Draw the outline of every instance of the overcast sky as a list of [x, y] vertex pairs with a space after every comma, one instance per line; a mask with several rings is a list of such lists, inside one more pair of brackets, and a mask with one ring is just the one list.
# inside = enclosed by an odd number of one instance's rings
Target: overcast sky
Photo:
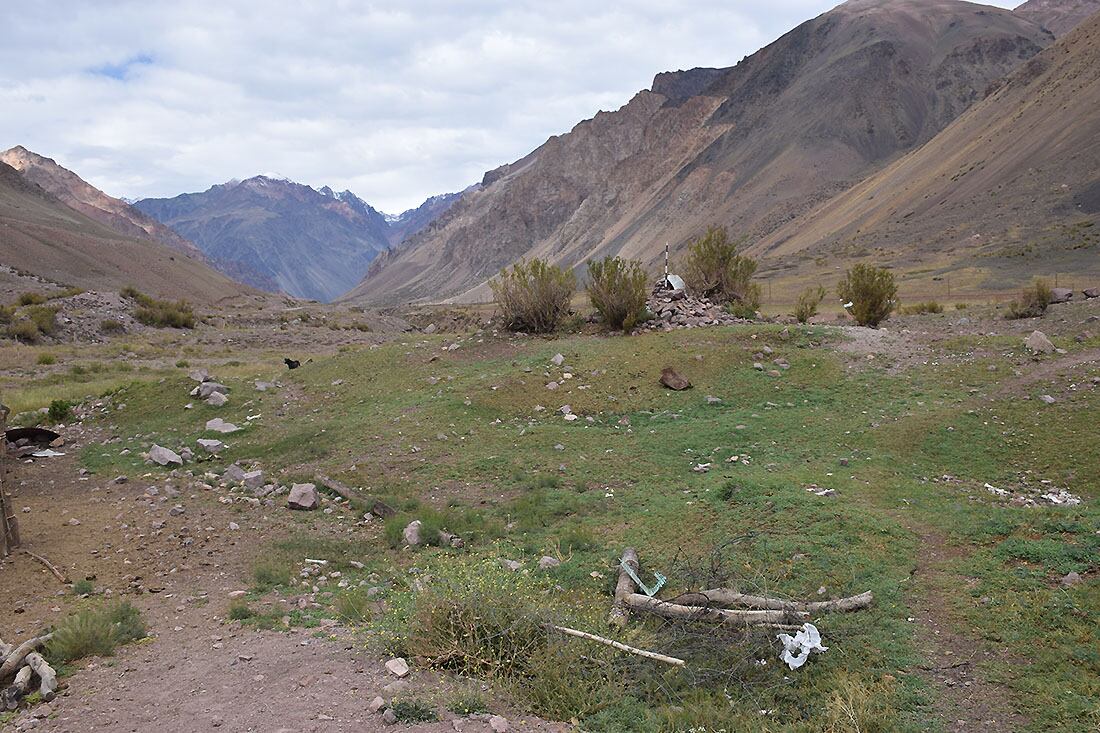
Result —
[[433, 194], [454, 191], [479, 180], [485, 171], [516, 159], [595, 112], [619, 108], [660, 71], [703, 66], [730, 66], [801, 22], [834, 6], [832, 0], [635, 1], [409, 0], [402, 2], [181, 0], [177, 2], [56, 0], [0, 0], [0, 150], [19, 144], [54, 159], [112, 195], [129, 197], [170, 196], [261, 173], [277, 174], [315, 186], [349, 189], [380, 209], [395, 214]]

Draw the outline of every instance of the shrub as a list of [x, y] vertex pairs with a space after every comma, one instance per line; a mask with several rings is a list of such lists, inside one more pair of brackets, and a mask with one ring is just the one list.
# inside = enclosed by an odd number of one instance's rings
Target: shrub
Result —
[[453, 698], [447, 705], [448, 711], [460, 716], [467, 716], [478, 713], [489, 713], [489, 708], [488, 704], [482, 695], [476, 691], [470, 691]]
[[85, 579], [79, 579], [73, 583], [72, 588], [73, 595], [89, 595], [94, 592], [94, 585], [92, 581]]
[[153, 298], [131, 287], [127, 287], [120, 291], [121, 295], [135, 301], [139, 305], [134, 313], [134, 319], [145, 325], [154, 327], [195, 328], [195, 318], [192, 307], [187, 302], [182, 300], [174, 302]]
[[105, 319], [100, 322], [100, 330], [104, 333], [120, 333], [125, 332], [125, 326], [119, 321], [112, 319]]
[[291, 570], [285, 562], [277, 562], [273, 560], [260, 560], [252, 570], [256, 588], [260, 592], [265, 592], [276, 586], [289, 585], [291, 578]]
[[41, 293], [33, 292], [28, 292], [20, 295], [17, 302], [21, 306], [26, 306], [42, 304], [47, 301], [47, 297]]
[[805, 289], [799, 296], [795, 311], [793, 315], [799, 323], [806, 323], [817, 314], [819, 305], [823, 300], [826, 295], [826, 289], [820, 286]]
[[416, 699], [396, 699], [391, 703], [390, 708], [399, 722], [411, 723], [420, 722], [435, 722], [440, 718], [432, 705], [424, 701]]
[[146, 635], [147, 631], [139, 611], [126, 601], [94, 609], [84, 610], [68, 617], [54, 630], [53, 635], [46, 648], [46, 656], [53, 662], [67, 662], [93, 655], [110, 656], [117, 646], [142, 638]]
[[628, 331], [644, 318], [646, 311], [647, 275], [638, 261], [607, 256], [603, 260], [591, 261], [586, 265], [590, 280], [587, 290], [592, 305], [599, 313], [606, 326], [612, 329]]
[[25, 309], [24, 313], [36, 326], [42, 334], [50, 335], [56, 332], [57, 328], [56, 315], [58, 309], [46, 306], [36, 305]]
[[955, 304], [955, 310], [960, 311], [965, 310], [968, 308], [968, 304], [964, 302], [960, 302]]
[[47, 353], [40, 353], [35, 362], [39, 365], [52, 365], [56, 363], [56, 358], [53, 354]]
[[0, 305], [0, 324], [10, 324], [14, 318], [15, 306], [6, 306]]
[[237, 598], [230, 603], [227, 614], [229, 619], [234, 620], [245, 620], [253, 617], [255, 614], [246, 601], [241, 598]]
[[62, 422], [70, 416], [71, 412], [71, 403], [64, 400], [53, 400], [50, 404], [48, 410], [48, 416], [52, 423], [57, 423]]
[[513, 330], [537, 333], [549, 333], [555, 331], [569, 310], [570, 299], [575, 289], [575, 278], [573, 274], [537, 258], [527, 262], [520, 261], [510, 269], [503, 269], [498, 277], [489, 282], [496, 301], [504, 315], [507, 327]]
[[1041, 317], [1046, 311], [1052, 296], [1052, 290], [1048, 282], [1042, 279], [1036, 279], [1031, 285], [1023, 290], [1018, 300], [1014, 300], [1009, 304], [1007, 318], [1012, 319], [1020, 319]]
[[902, 307], [900, 312], [904, 315], [943, 314], [944, 309], [942, 305], [935, 301], [928, 301], [916, 303], [912, 305]]
[[848, 310], [860, 326], [876, 327], [888, 318], [896, 304], [897, 285], [890, 270], [861, 263], [848, 270], [844, 279], [838, 284], [838, 295], [843, 301], [852, 303]]
[[757, 269], [757, 261], [737, 253], [738, 243], [730, 240], [727, 230], [723, 227], [711, 227], [704, 235], [691, 243], [683, 267], [684, 278], [687, 285], [698, 294], [720, 303], [739, 303], [754, 313], [759, 306], [761, 294], [760, 286], [751, 280]]

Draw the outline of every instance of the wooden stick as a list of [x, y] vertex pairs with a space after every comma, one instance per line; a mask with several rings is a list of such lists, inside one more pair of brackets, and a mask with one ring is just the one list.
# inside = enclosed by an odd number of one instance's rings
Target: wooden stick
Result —
[[10, 686], [4, 689], [0, 696], [4, 709], [11, 711], [18, 709], [20, 700], [29, 692], [33, 671], [29, 666], [24, 666], [19, 670]]
[[626, 605], [635, 610], [645, 611], [668, 618], [691, 620], [707, 620], [734, 626], [760, 624], [790, 623], [792, 616], [806, 615], [802, 613], [782, 610], [733, 610], [703, 606], [684, 605], [665, 602], [641, 594], [633, 593], [626, 598]]
[[61, 570], [60, 570], [44, 557], [25, 549], [21, 551], [43, 564], [61, 583], [68, 585], [70, 582]]
[[316, 474], [315, 479], [316, 483], [332, 491], [345, 499], [350, 500], [358, 498], [350, 487], [323, 474]]
[[[613, 606], [609, 614], [608, 625], [615, 628], [623, 628], [627, 624], [630, 612], [625, 599], [636, 592], [636, 585], [626, 570], [620, 566], [618, 579], [614, 595]], [[620, 563], [628, 565], [637, 574], [640, 568], [637, 552], [632, 548], [626, 548], [623, 552]]]
[[705, 599], [708, 603], [726, 607], [793, 611], [807, 613], [814, 613], [834, 611], [853, 611], [862, 609], [872, 605], [874, 595], [869, 591], [857, 595], [830, 601], [810, 602], [789, 601], [761, 596], [742, 594], [727, 588], [718, 588], [684, 595], [698, 595]]
[[39, 692], [44, 700], [48, 702], [54, 698], [58, 687], [56, 672], [54, 670], [38, 652], [32, 652], [26, 656], [25, 660], [28, 667], [33, 670], [40, 680]]
[[0, 681], [8, 677], [13, 675], [19, 668], [23, 666], [26, 656], [40, 648], [52, 639], [53, 633], [51, 632], [42, 636], [30, 639], [24, 642], [14, 649], [5, 659], [2, 665], [0, 665]]
[[547, 624], [546, 627], [567, 635], [592, 641], [632, 654], [668, 664], [682, 667], [687, 664], [684, 660], [645, 650], [623, 644], [614, 640], [570, 628]]

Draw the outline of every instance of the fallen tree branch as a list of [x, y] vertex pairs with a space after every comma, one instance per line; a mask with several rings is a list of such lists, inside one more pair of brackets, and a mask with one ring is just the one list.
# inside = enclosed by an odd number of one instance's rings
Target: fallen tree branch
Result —
[[[625, 626], [628, 620], [630, 612], [626, 602], [627, 597], [636, 592], [636, 586], [633, 580], [624, 568], [620, 564], [618, 581], [615, 589], [613, 605], [608, 618], [608, 625], [617, 628], [621, 628]], [[638, 556], [634, 548], [625, 548], [621, 558], [621, 563], [627, 565], [637, 574], [640, 568]]]
[[350, 487], [323, 474], [317, 474], [314, 479], [316, 483], [332, 491], [348, 501], [358, 498]]
[[7, 711], [15, 711], [19, 706], [20, 701], [29, 692], [33, 671], [30, 666], [24, 666], [19, 670], [14, 679], [12, 684], [3, 690], [0, 694], [0, 700]]
[[834, 611], [854, 611], [869, 607], [873, 602], [873, 594], [869, 591], [854, 596], [828, 601], [810, 602], [787, 601], [779, 599], [739, 593], [727, 588], [720, 588], [685, 594], [685, 596], [699, 596], [706, 599], [707, 603], [725, 607], [791, 611], [805, 613], [814, 613]]
[[21, 551], [36, 560], [42, 564], [63, 584], [68, 585], [70, 582], [61, 570], [60, 570], [45, 557], [24, 549]]
[[614, 640], [570, 628], [547, 624], [546, 628], [568, 635], [602, 644], [628, 653], [675, 666], [685, 666], [686, 662], [681, 659], [657, 653], [626, 645]]
[[631, 609], [648, 612], [667, 618], [690, 620], [707, 620], [735, 626], [769, 624], [789, 624], [793, 617], [807, 615], [801, 612], [781, 610], [734, 610], [704, 606], [686, 605], [665, 602], [640, 594], [634, 593], [626, 596], [625, 603]]
[[38, 652], [32, 652], [26, 656], [25, 660], [27, 665], [24, 669], [28, 668], [33, 670], [34, 674], [38, 676], [40, 680], [39, 692], [45, 702], [51, 701], [55, 696], [58, 686], [57, 676], [55, 671]]
[[0, 665], [0, 680], [6, 679], [16, 673], [17, 670], [24, 665], [25, 658], [31, 653], [42, 647], [54, 636], [52, 632], [42, 636], [33, 638], [24, 642], [14, 649], [5, 659], [2, 665]]

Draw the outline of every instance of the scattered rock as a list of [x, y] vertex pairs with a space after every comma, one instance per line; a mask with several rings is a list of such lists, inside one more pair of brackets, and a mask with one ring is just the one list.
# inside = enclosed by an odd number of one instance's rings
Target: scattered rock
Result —
[[391, 725], [396, 724], [397, 720], [396, 715], [392, 709], [387, 708], [383, 713], [382, 718], [383, 723], [387, 725]]
[[314, 484], [310, 483], [303, 484], [293, 484], [288, 496], [287, 505], [291, 510], [316, 510], [320, 505], [320, 498], [318, 493]]
[[522, 568], [522, 564], [517, 561], [506, 559], [501, 559], [501, 565], [510, 571], [514, 572], [518, 572]]
[[1071, 587], [1081, 582], [1082, 579], [1078, 572], [1071, 571], [1062, 578], [1060, 582], [1063, 587]]
[[234, 463], [227, 467], [223, 473], [222, 478], [227, 481], [235, 483], [240, 483], [243, 479], [246, 472], [238, 464]]
[[421, 542], [421, 532], [422, 522], [419, 520], [413, 520], [404, 528], [402, 536], [405, 544], [411, 547], [419, 546]]
[[662, 370], [660, 381], [664, 386], [675, 391], [682, 391], [692, 388], [692, 384], [687, 379], [680, 375], [672, 367], [667, 367]]
[[[255, 470], [243, 474], [240, 480], [241, 484], [250, 489], [258, 489], [264, 485], [264, 481], [263, 472], [260, 470]], [[302, 486], [314, 486], [311, 484], [302, 484]]]
[[183, 460], [181, 456], [175, 452], [171, 450], [158, 445], [154, 444], [148, 454], [149, 460], [159, 465], [164, 466], [170, 464], [183, 465]]
[[492, 715], [489, 719], [489, 723], [490, 727], [494, 733], [506, 733], [509, 729], [509, 722], [504, 717], [497, 715]]
[[410, 671], [408, 664], [404, 658], [398, 657], [388, 660], [385, 664], [386, 670], [400, 679], [406, 677]]
[[380, 500], [376, 500], [372, 505], [370, 509], [370, 513], [379, 518], [384, 519], [396, 515], [396, 510]]
[[196, 369], [189, 372], [189, 378], [200, 383], [210, 381], [212, 378], [209, 372], [204, 367], [199, 369]]
[[228, 403], [228, 398], [224, 393], [218, 392], [214, 392], [204, 401], [209, 405], [216, 407], [222, 407]]
[[367, 707], [371, 713], [376, 713], [386, 707], [385, 700], [380, 696], [375, 696]]
[[206, 430], [212, 431], [224, 434], [231, 433], [238, 431], [240, 428], [234, 424], [227, 422], [219, 417], [208, 421], [205, 425]]
[[1054, 397], [1050, 395], [1044, 394], [1039, 397], [1040, 400], [1046, 404], [1053, 404], [1057, 401]]
[[565, 362], [565, 357], [561, 353], [557, 353], [551, 358], [551, 362], [556, 366], [560, 366]]
[[1093, 299], [1100, 298], [1100, 288], [1089, 288], [1082, 291], [1086, 299]]
[[722, 400], [717, 397], [708, 395], [705, 398], [706, 403], [709, 405], [714, 405], [721, 404]]
[[219, 452], [225, 448], [225, 444], [221, 441], [214, 439], [198, 439], [197, 443], [202, 449], [208, 453], [215, 454]]
[[558, 559], [550, 556], [542, 556], [538, 562], [538, 567], [543, 570], [547, 570], [558, 567], [562, 564]]
[[1073, 290], [1066, 288], [1052, 288], [1051, 293], [1050, 303], [1055, 304], [1066, 303], [1071, 301], [1073, 297]]
[[1036, 330], [1025, 340], [1025, 346], [1034, 353], [1039, 354], [1049, 354], [1055, 352], [1055, 346], [1043, 332]]

